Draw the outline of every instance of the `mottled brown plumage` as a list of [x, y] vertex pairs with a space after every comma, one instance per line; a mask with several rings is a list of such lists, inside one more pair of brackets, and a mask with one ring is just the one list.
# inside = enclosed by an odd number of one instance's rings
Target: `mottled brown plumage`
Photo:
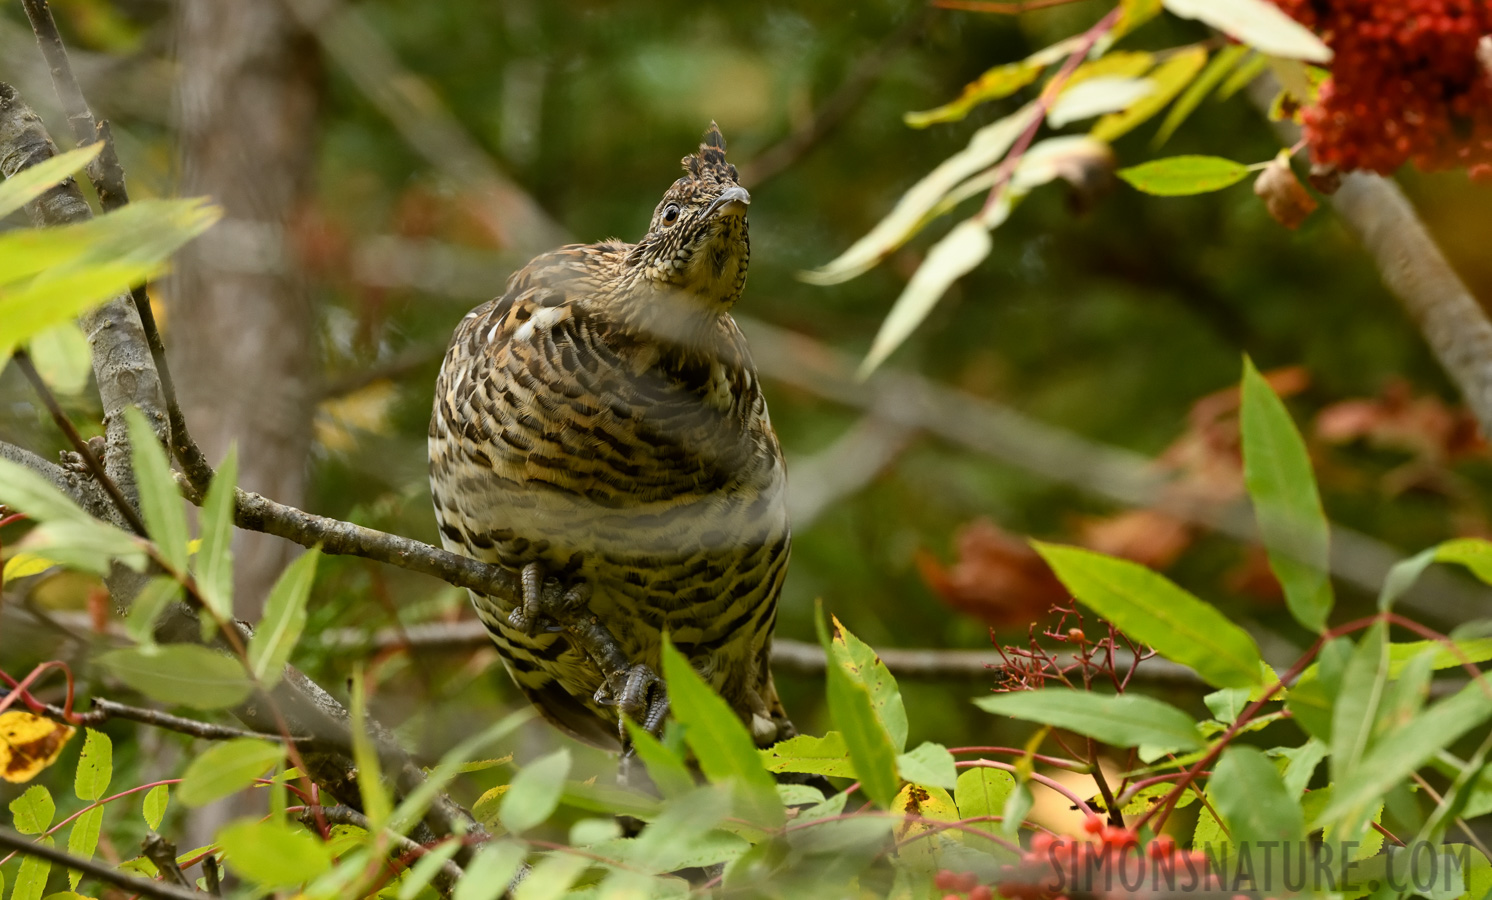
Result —
[[[603, 679], [604, 662], [587, 653], [573, 631], [555, 627], [542, 604], [472, 596], [513, 678], [548, 718], [581, 739], [607, 747], [618, 744], [619, 701], [648, 691], [665, 629], [698, 670], [725, 697], [763, 745], [790, 733], [768, 670], [771, 634], [789, 550], [783, 461], [744, 339], [729, 313], [744, 288], [749, 252], [746, 212], [750, 199], [725, 158], [725, 143], [713, 122], [698, 152], [684, 159], [685, 174], [668, 189], [641, 241], [566, 246], [538, 257], [512, 276], [502, 297], [476, 308], [459, 324], [441, 369], [429, 436], [432, 488], [443, 541], [456, 552], [523, 570], [531, 601], [572, 588], [567, 600], [585, 622], [616, 642], [632, 677]], [[662, 712], [654, 689], [650, 710]]]

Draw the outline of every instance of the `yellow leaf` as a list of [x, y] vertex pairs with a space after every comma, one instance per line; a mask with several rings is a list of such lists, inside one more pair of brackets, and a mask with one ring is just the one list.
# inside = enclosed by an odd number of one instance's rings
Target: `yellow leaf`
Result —
[[0, 579], [7, 581], [39, 574], [58, 564], [56, 561], [32, 553], [18, 552], [6, 561]]
[[10, 711], [0, 715], [0, 778], [15, 783], [22, 783], [30, 780], [56, 760], [67, 742], [75, 732], [75, 728], [25, 711]]
[[397, 390], [393, 382], [385, 379], [378, 381], [350, 394], [322, 402], [315, 426], [318, 442], [330, 450], [349, 451], [356, 445], [355, 431], [361, 431], [376, 434], [386, 434], [389, 430], [388, 415], [395, 399]]
[[1111, 142], [1156, 114], [1181, 92], [1206, 63], [1208, 55], [1205, 48], [1194, 47], [1176, 54], [1154, 69], [1148, 77], [1155, 85], [1154, 90], [1123, 111], [1105, 116], [1099, 120], [1090, 133], [1096, 139]]

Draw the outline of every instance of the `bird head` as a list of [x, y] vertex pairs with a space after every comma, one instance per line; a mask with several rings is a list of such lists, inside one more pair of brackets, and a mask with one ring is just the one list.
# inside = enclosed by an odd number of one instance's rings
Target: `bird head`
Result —
[[654, 288], [685, 300], [700, 310], [718, 313], [729, 309], [741, 295], [746, 279], [749, 256], [747, 212], [751, 195], [739, 183], [736, 167], [726, 162], [725, 141], [717, 125], [712, 121], [697, 152], [682, 159], [685, 174], [666, 191], [651, 220], [649, 231], [628, 256], [628, 262]]

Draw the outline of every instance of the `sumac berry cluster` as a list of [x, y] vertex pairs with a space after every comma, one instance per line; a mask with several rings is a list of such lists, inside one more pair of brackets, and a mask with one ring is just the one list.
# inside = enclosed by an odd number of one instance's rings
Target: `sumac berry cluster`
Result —
[[1142, 846], [1136, 831], [1109, 825], [1094, 816], [1086, 821], [1084, 829], [1096, 839], [1087, 841], [1037, 832], [1019, 864], [1007, 866], [996, 889], [1008, 900], [1065, 900], [1072, 896], [1120, 898], [1158, 890], [1164, 893], [1218, 890], [1220, 884], [1208, 868], [1207, 856], [1199, 851], [1180, 851], [1170, 837], [1162, 834]]
[[1474, 179], [1492, 179], [1492, 68], [1485, 42], [1479, 59], [1479, 42], [1492, 32], [1492, 0], [1274, 0], [1280, 8], [1321, 36], [1334, 52], [1330, 78], [1321, 85], [1317, 103], [1303, 110], [1303, 124], [1314, 161], [1344, 170], [1363, 169], [1389, 175], [1408, 160], [1424, 171], [1466, 168]]

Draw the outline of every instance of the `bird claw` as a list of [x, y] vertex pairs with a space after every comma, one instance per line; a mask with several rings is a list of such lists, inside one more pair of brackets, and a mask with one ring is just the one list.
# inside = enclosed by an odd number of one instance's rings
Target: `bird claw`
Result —
[[536, 561], [525, 565], [519, 574], [523, 600], [509, 613], [508, 620], [512, 627], [530, 637], [540, 630], [549, 633], [564, 632], [579, 610], [584, 608], [589, 600], [591, 591], [588, 583], [581, 581], [567, 586], [554, 579], [547, 579], [543, 564]]
[[598, 704], [618, 707], [620, 736], [627, 755], [631, 756], [632, 748], [624, 721], [629, 718], [639, 723], [648, 733], [656, 736], [660, 731], [669, 709], [669, 702], [663, 680], [645, 663], [637, 663], [627, 668], [614, 672], [594, 695]]

